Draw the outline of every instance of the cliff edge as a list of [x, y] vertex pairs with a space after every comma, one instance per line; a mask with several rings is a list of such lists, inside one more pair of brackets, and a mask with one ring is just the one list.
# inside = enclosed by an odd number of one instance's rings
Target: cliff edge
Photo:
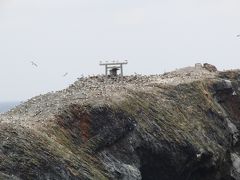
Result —
[[17, 179], [24, 180], [37, 179], [41, 180], [50, 179], [70, 179], [97, 180], [101, 179], [146, 180], [240, 180], [240, 151], [239, 147], [240, 111], [240, 70], [234, 70], [221, 72], [200, 67], [188, 67], [160, 75], [145, 76], [141, 75], [125, 76], [123, 83], [119, 80], [100, 76], [81, 78], [68, 88], [61, 91], [46, 94], [35, 97], [4, 114], [0, 115], [0, 179]]

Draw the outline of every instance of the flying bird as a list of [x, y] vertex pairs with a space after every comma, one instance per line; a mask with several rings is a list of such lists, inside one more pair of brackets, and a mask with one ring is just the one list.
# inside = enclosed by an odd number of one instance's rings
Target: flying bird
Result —
[[67, 73], [66, 73], [62, 76], [65, 77], [69, 74]]
[[33, 66], [38, 67], [38, 66], [35, 62], [31, 61], [31, 63]]

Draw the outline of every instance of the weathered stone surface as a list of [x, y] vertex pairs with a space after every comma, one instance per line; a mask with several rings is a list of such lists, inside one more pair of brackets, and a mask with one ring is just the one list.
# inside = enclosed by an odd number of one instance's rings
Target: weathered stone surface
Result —
[[207, 70], [211, 72], [217, 72], [217, 68], [213, 65], [206, 63], [204, 63], [203, 67]]
[[47, 179], [91, 179], [156, 180], [239, 180], [240, 155], [239, 137], [240, 119], [240, 97], [238, 77], [235, 72], [210, 72], [203, 68], [188, 67], [160, 75], [149, 76], [137, 75], [124, 77], [123, 83], [118, 79], [107, 79], [103, 76], [81, 78], [68, 88], [61, 91], [50, 93], [33, 98], [10, 111], [0, 116], [0, 179], [38, 179], [42, 180]]
[[222, 80], [216, 81], [214, 85], [213, 86], [214, 90], [217, 92], [229, 93], [233, 93], [234, 89], [233, 90], [232, 82], [229, 80], [224, 79]]

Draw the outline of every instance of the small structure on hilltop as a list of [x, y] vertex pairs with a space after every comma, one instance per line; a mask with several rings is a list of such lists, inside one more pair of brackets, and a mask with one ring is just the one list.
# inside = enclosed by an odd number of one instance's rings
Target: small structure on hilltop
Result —
[[196, 63], [195, 66], [196, 69], [202, 69], [203, 67], [201, 63]]
[[120, 74], [121, 76], [121, 80], [123, 80], [123, 65], [129, 64], [128, 63], [127, 59], [126, 61], [122, 62], [117, 62], [119, 61], [115, 62], [116, 61], [108, 62], [109, 61], [104, 62], [104, 63], [100, 61], [100, 66], [105, 66], [105, 75], [107, 78], [110, 72], [110, 76], [113, 77], [117, 77], [118, 75], [118, 70], [122, 71], [121, 72]]
[[119, 74], [117, 73], [119, 69], [117, 68], [112, 68], [114, 69], [110, 69], [110, 76], [117, 76]]

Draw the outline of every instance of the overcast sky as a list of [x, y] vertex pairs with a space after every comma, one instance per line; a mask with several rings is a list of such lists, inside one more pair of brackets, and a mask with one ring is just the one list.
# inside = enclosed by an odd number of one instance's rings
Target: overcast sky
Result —
[[[0, 101], [25, 100], [38, 94], [61, 89], [66, 87], [82, 74], [87, 75], [103, 73], [104, 69], [98, 65], [100, 60], [128, 60], [130, 64], [125, 67], [125, 73], [130, 74], [135, 72], [146, 74], [155, 74], [194, 64], [198, 62], [208, 62], [214, 64], [220, 69], [240, 68], [240, 40], [236, 36], [240, 31], [240, 0], [234, 0], [123, 0], [119, 1], [107, 0], [0, 0]], [[38, 64], [37, 68], [31, 65], [30, 60]], [[66, 77], [62, 77], [66, 72], [70, 73]]]

